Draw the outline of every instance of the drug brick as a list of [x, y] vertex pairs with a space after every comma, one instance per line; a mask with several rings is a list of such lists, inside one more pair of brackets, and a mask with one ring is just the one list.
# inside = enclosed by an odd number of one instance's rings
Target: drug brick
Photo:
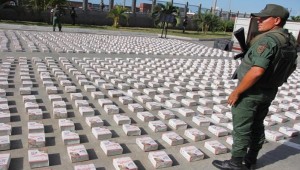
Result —
[[162, 119], [167, 120], [174, 118], [175, 118], [175, 115], [172, 111], [168, 110], [159, 110], [158, 113], [158, 117], [159, 115]]
[[80, 144], [80, 138], [78, 133], [72, 131], [66, 130], [67, 131], [63, 131], [61, 132], [62, 138], [62, 139], [65, 145], [67, 145]]
[[49, 166], [49, 159], [47, 151], [48, 150], [44, 148], [40, 148], [38, 149], [32, 149], [28, 150], [28, 161], [31, 168], [36, 168]]
[[83, 100], [83, 94], [81, 93], [70, 93], [70, 97], [72, 101], [77, 100]]
[[0, 123], [0, 136], [9, 135], [11, 135], [12, 128], [11, 125], [3, 123]]
[[146, 108], [150, 110], [160, 110], [161, 108], [161, 104], [160, 104], [156, 102], [147, 102], [146, 104]]
[[[27, 111], [30, 109], [38, 109], [39, 107], [38, 103], [32, 102], [26, 102], [25, 105], [26, 112]], [[3, 106], [1, 109], [2, 112], [6, 112], [3, 110], [4, 108]], [[1, 104], [0, 106], [1, 108]]]
[[95, 114], [95, 112], [93, 108], [89, 106], [88, 107], [84, 106], [83, 107], [79, 107], [79, 112], [82, 116], [86, 117], [90, 116], [94, 116]]
[[228, 135], [228, 131], [224, 128], [219, 126], [212, 125], [208, 127], [208, 130], [215, 135], [219, 137]]
[[137, 117], [144, 122], [147, 122], [152, 121], [156, 118], [155, 117], [152, 113], [148, 112], [137, 112]]
[[[10, 139], [9, 135], [3, 135], [5, 136], [0, 136], [0, 151], [9, 150], [10, 148]], [[1, 166], [0, 164], [0, 168], [1, 170]]]
[[162, 139], [167, 143], [172, 146], [179, 145], [183, 144], [184, 143], [184, 139], [181, 136], [174, 132], [167, 132], [162, 134]]
[[66, 108], [66, 103], [63, 101], [53, 101], [52, 104], [53, 108]]
[[93, 135], [97, 138], [95, 139], [101, 140], [110, 139], [112, 136], [112, 134], [110, 130], [104, 127], [93, 127], [92, 130]]
[[103, 120], [98, 116], [92, 116], [90, 117], [86, 117], [85, 120], [89, 127], [90, 125], [91, 129], [93, 127], [102, 127], [104, 124]]
[[158, 169], [160, 168], [164, 168], [171, 167], [173, 163], [173, 162], [165, 151], [153, 151], [148, 154], [148, 158], [154, 167], [154, 168]]
[[198, 106], [197, 109], [200, 113], [200, 114], [209, 115], [207, 114], [212, 114], [213, 112], [214, 111], [210, 108], [205, 106]]
[[166, 104], [167, 107], [173, 108], [177, 108], [181, 107], [181, 103], [175, 100], [166, 100], [165, 104]]
[[102, 92], [98, 91], [94, 91], [90, 93], [92, 94], [91, 95], [93, 99], [98, 100], [96, 99], [101, 99], [105, 98], [105, 96]]
[[200, 141], [205, 139], [206, 137], [205, 133], [204, 133], [199, 130], [195, 128], [190, 128], [192, 129], [187, 129], [184, 131], [184, 135], [193, 140], [194, 141]]
[[143, 137], [139, 138], [136, 138], [136, 142], [137, 144], [142, 150], [148, 152], [146, 151], [151, 151], [159, 149], [158, 148], [158, 144], [150, 137]]
[[103, 141], [101, 141], [100, 144], [101, 149], [102, 149], [107, 156], [110, 156], [119, 155], [123, 153], [123, 149], [119, 143], [113, 141], [105, 140]]
[[127, 96], [121, 96], [120, 95], [119, 100], [123, 105], [127, 105], [133, 103], [133, 99], [131, 97]]
[[10, 117], [11, 117], [10, 113], [0, 112], [0, 123], [9, 123], [10, 121]]
[[152, 131], [157, 132], [163, 132], [167, 131], [167, 127], [162, 121], [158, 120], [156, 121], [150, 121], [148, 124], [149, 127]]
[[28, 124], [28, 129], [29, 133], [44, 133], [44, 127], [43, 123], [37, 122], [30, 122], [26, 123]]
[[275, 141], [273, 142], [278, 141], [284, 139], [284, 135], [281, 133], [277, 131], [271, 130], [266, 129], [265, 131], [265, 135], [266, 139], [270, 141]]
[[127, 136], [137, 136], [141, 135], [141, 131], [139, 127], [135, 125], [125, 124], [123, 124], [122, 127], [123, 130]]
[[152, 102], [153, 100], [150, 96], [146, 95], [139, 95], [141, 96], [137, 96], [136, 99], [140, 102], [144, 104], [148, 102]]
[[72, 145], [67, 147], [67, 152], [70, 159], [72, 163], [80, 162], [84, 161], [88, 161], [89, 160], [89, 156], [87, 151], [85, 147], [86, 146], [79, 144], [81, 145]]
[[27, 114], [28, 112], [29, 120], [38, 120], [43, 119], [43, 113], [41, 109], [28, 109]]
[[64, 119], [59, 119], [58, 122], [59, 126], [62, 132], [63, 131], [69, 131], [67, 130], [71, 131], [74, 131], [75, 129], [75, 125], [73, 121], [72, 120]]
[[185, 108], [179, 108], [178, 111], [180, 114], [186, 117], [191, 117], [195, 115], [195, 111], [191, 110], [193, 109]]
[[177, 130], [187, 129], [187, 122], [186, 124], [183, 120], [177, 119], [169, 119], [169, 122], [168, 122], [171, 128]]
[[104, 105], [110, 105], [114, 103], [109, 99], [98, 99], [98, 102], [101, 107], [104, 107]]
[[67, 115], [67, 109], [65, 108], [54, 108], [53, 111], [53, 117], [56, 119], [65, 118], [69, 117]]
[[204, 159], [204, 155], [197, 147], [193, 146], [187, 146], [185, 147], [181, 147], [180, 150], [180, 154], [186, 159], [190, 162], [198, 161]]
[[218, 141], [216, 140], [212, 140], [214, 141], [206, 141], [204, 145], [206, 149], [207, 149], [213, 153], [213, 154], [217, 155], [227, 153], [227, 149], [226, 146], [225, 146]]
[[144, 107], [141, 105], [137, 103], [131, 103], [133, 104], [128, 104], [128, 109], [133, 112], [140, 112], [144, 111]]
[[210, 121], [207, 117], [200, 115], [196, 115], [198, 116], [193, 116], [192, 121], [198, 125], [199, 126], [209, 126], [210, 125]]
[[226, 139], [226, 143], [228, 143], [231, 147], [233, 144], [233, 137], [231, 136], [227, 136]]
[[125, 115], [118, 114], [115, 114], [114, 113], [113, 118], [118, 125], [129, 124], [131, 124], [131, 120], [130, 117], [129, 117]]
[[119, 158], [114, 158], [113, 161], [113, 166], [114, 166], [116, 170], [125, 170], [123, 169], [130, 170], [138, 170], [138, 168], [131, 158], [129, 157], [121, 157]]
[[115, 105], [104, 105], [104, 111], [109, 115], [118, 114], [119, 112], [119, 107]]
[[10, 163], [11, 159], [11, 157], [10, 153], [1, 153], [0, 156], [0, 168], [4, 170], [8, 170], [9, 168]]
[[285, 126], [281, 126], [279, 129], [279, 133], [280, 132], [288, 136], [289, 137], [298, 136], [298, 132], [299, 133], [296, 129]]
[[285, 116], [280, 114], [273, 114], [273, 116], [272, 114], [270, 118], [274, 121], [281, 123], [287, 122], [288, 120], [289, 119]]
[[224, 115], [220, 113], [216, 114], [212, 114], [211, 117], [211, 118], [218, 123], [227, 123], [229, 120], [229, 118]]
[[74, 170], [96, 170], [96, 169], [95, 165], [91, 163], [91, 164], [76, 165], [74, 166]]

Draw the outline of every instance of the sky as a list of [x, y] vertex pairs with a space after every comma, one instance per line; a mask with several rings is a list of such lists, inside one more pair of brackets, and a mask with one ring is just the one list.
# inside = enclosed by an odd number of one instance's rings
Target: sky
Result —
[[[223, 11], [227, 11], [231, 10], [233, 12], [247, 13], [258, 12], [265, 7], [266, 4], [270, 4], [271, 3], [281, 5], [287, 8], [290, 12], [290, 16], [300, 16], [300, 0], [216, 0], [217, 2], [216, 6], [218, 9], [222, 9]], [[190, 8], [192, 12], [196, 12], [197, 8], [192, 6], [199, 6], [200, 2], [202, 4], [202, 8], [211, 8], [213, 5], [214, 0], [172, 0], [175, 2], [173, 3], [186, 4], [187, 1], [191, 5]], [[137, 5], [138, 7], [140, 3], [147, 3], [151, 4], [153, 0], [137, 0]], [[123, 5], [124, 1], [124, 0], [115, 0], [115, 3], [118, 4]], [[89, 0], [89, 2], [97, 4], [101, 3], [100, 2], [100, 0]], [[130, 0], [125, 0], [125, 1], [126, 5], [131, 6], [132, 1]], [[108, 4], [109, 0], [104, 0], [104, 4]], [[164, 1], [169, 1], [167, 0], [157, 0], [157, 2]], [[81, 1], [79, 0], [74, 0], [77, 1]]]

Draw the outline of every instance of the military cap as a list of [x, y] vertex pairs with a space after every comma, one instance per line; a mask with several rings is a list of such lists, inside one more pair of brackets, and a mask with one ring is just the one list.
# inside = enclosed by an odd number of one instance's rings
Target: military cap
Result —
[[258, 13], [251, 13], [251, 16], [256, 17], [280, 17], [282, 19], [287, 20], [289, 16], [289, 13], [287, 9], [279, 5], [273, 4], [267, 4], [263, 10], [262, 10]]

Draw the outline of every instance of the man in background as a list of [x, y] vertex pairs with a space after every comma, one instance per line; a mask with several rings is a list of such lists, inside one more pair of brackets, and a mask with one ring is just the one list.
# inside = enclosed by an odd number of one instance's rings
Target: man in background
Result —
[[72, 25], [75, 25], [75, 20], [77, 16], [76, 12], [74, 7], [73, 6], [70, 12], [70, 14], [72, 21]]
[[186, 27], [188, 23], [188, 19], [186, 15], [185, 16], [183, 20], [183, 29], [182, 33], [185, 33]]
[[62, 31], [62, 27], [61, 22], [62, 12], [60, 8], [58, 6], [57, 4], [53, 10], [53, 31], [55, 31], [56, 27], [57, 24], [59, 29], [60, 33]]

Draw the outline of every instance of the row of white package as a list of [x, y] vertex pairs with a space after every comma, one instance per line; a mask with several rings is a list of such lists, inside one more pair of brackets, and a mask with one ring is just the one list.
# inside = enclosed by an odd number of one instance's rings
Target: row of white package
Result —
[[[198, 56], [203, 56], [210, 57], [208, 56], [223, 57], [231, 57], [235, 55], [233, 52], [229, 52], [207, 47], [206, 46], [178, 40], [170, 39], [159, 41], [152, 37], [143, 37], [143, 40], [139, 37], [134, 37], [103, 35], [92, 35], [94, 36], [72, 33], [63, 33], [58, 36], [58, 34], [54, 32], [46, 34], [37, 32], [33, 35], [29, 32], [23, 31], [19, 31], [15, 33], [20, 36], [24, 41], [22, 42], [28, 43], [27, 46], [38, 48], [47, 47], [47, 48], [52, 47], [56, 52], [65, 53], [96, 53], [94, 52], [102, 53], [125, 54], [123, 53], [134, 54], [143, 54], [166, 55], [164, 54], [173, 55]], [[38, 42], [35, 47], [34, 42]], [[155, 42], [161, 42], [159, 43], [153, 43]]]
[[283, 126], [279, 127], [278, 131], [272, 130], [268, 130], [270, 129], [265, 130], [266, 139], [272, 141], [276, 141], [281, 140], [285, 138], [285, 134], [288, 137], [293, 137], [298, 135], [300, 130], [300, 123], [295, 123], [293, 127], [293, 128], [287, 126]]

